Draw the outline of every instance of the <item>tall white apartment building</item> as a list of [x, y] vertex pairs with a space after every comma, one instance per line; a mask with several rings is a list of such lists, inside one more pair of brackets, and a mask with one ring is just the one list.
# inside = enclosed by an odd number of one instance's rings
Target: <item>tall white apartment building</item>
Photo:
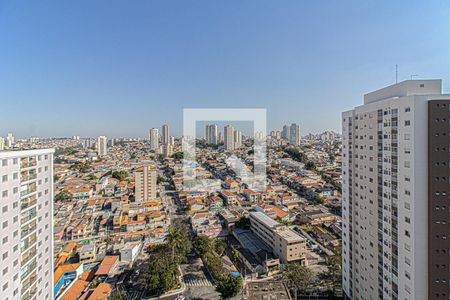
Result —
[[242, 135], [241, 131], [235, 130], [234, 133], [234, 145], [235, 149], [237, 149], [241, 147], [242, 145]]
[[300, 145], [300, 128], [298, 124], [292, 123], [289, 131], [290, 132], [290, 136], [289, 140], [291, 145], [298, 146]]
[[450, 246], [449, 241], [450, 201], [450, 95], [441, 94], [441, 80], [408, 80], [364, 95], [364, 104], [342, 114], [343, 152], [342, 181], [343, 251], [343, 288], [349, 299], [450, 299]]
[[207, 124], [205, 128], [205, 133], [206, 143], [209, 144], [214, 144], [214, 145], [218, 143], [218, 128], [216, 124]]
[[53, 293], [53, 255], [52, 251], [53, 231], [52, 217], [53, 211], [53, 149], [41, 150], [11, 151], [0, 152], [0, 269], [0, 298], [4, 300], [52, 299]]
[[233, 126], [229, 125], [226, 125], [224, 128], [224, 145], [226, 150], [234, 150], [234, 130]]
[[153, 128], [151, 129], [150, 130], [150, 148], [153, 150], [159, 149], [159, 130], [157, 128]]
[[107, 153], [107, 144], [108, 140], [106, 136], [99, 136], [97, 139], [97, 145], [96, 143], [97, 151], [98, 155], [101, 157], [106, 155]]
[[0, 151], [4, 150], [5, 146], [5, 141], [3, 137], [0, 137]]
[[6, 139], [6, 144], [8, 148], [12, 148], [13, 147], [15, 143], [15, 139], [12, 133], [8, 133]]
[[162, 126], [162, 145], [164, 146], [169, 145], [170, 141], [170, 131], [169, 126], [165, 124], [165, 125]]

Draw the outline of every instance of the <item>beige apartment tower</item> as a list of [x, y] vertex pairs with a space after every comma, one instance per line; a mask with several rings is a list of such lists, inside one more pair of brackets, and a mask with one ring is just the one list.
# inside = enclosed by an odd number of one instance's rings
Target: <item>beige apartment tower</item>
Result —
[[143, 202], [152, 201], [156, 199], [157, 193], [156, 188], [157, 190], [157, 175], [156, 168], [154, 164], [149, 164], [144, 166], [137, 169], [135, 173], [135, 202]]

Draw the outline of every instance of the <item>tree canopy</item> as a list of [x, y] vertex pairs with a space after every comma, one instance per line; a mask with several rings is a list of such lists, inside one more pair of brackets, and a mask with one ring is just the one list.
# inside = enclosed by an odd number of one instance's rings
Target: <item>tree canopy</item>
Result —
[[311, 285], [315, 278], [314, 274], [312, 272], [309, 268], [298, 263], [288, 264], [283, 266], [282, 271], [282, 276], [290, 288], [298, 290], [304, 291]]
[[220, 294], [222, 299], [228, 299], [233, 297], [237, 295], [240, 291], [242, 287], [242, 278], [239, 276], [235, 277], [229, 272], [220, 276], [219, 277], [216, 282], [216, 291]]
[[129, 175], [128, 172], [124, 171], [113, 171], [112, 173], [112, 177], [121, 181], [125, 180]]

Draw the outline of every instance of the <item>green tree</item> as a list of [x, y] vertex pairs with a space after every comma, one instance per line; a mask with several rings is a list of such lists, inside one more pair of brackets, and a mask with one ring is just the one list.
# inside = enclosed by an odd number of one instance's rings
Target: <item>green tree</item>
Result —
[[212, 252], [214, 246], [213, 241], [213, 240], [209, 238], [210, 237], [204, 235], [200, 235], [200, 236], [195, 237], [192, 245], [195, 253], [202, 258], [206, 258], [206, 255]]
[[235, 249], [232, 251], [232, 256], [235, 261], [237, 261], [239, 259], [240, 255], [240, 254], [239, 250]]
[[227, 243], [225, 241], [218, 239], [217, 238], [214, 242], [214, 251], [220, 256], [222, 256], [224, 253], [227, 246]]
[[179, 160], [183, 159], [184, 154], [182, 153], [184, 152], [177, 152], [173, 154], [172, 157], [174, 160]]
[[310, 269], [298, 263], [293, 263], [291, 264], [287, 264], [282, 267], [282, 277], [288, 285], [290, 287], [295, 290], [304, 291], [311, 285], [315, 278], [314, 275]]
[[242, 229], [250, 229], [250, 219], [246, 217], [242, 216], [236, 224], [236, 227]]
[[155, 295], [159, 296], [164, 293], [176, 287], [177, 283], [178, 267], [177, 263], [171, 259], [171, 253], [170, 249], [168, 245], [161, 245], [156, 247], [152, 251], [148, 259], [149, 265], [147, 270], [146, 281], [146, 285], [147, 293], [151, 295]]
[[341, 285], [342, 273], [342, 260], [341, 256], [329, 256], [327, 260], [327, 271], [321, 274], [321, 277], [326, 280], [328, 280], [332, 282], [333, 286], [339, 286]]
[[93, 174], [92, 173], [88, 175], [88, 179], [91, 180], [95, 180], [98, 178]]
[[112, 173], [112, 177], [121, 181], [125, 180], [129, 175], [128, 172], [124, 171], [113, 171]]
[[165, 240], [171, 248], [172, 256], [172, 260], [176, 260], [178, 262], [190, 252], [191, 246], [189, 241], [186, 235], [181, 229], [177, 228], [171, 228], [169, 231], [168, 235], [166, 236]]
[[72, 198], [69, 192], [64, 190], [63, 190], [55, 196], [55, 202], [66, 202], [72, 199]]
[[313, 164], [315, 163], [311, 161], [307, 161], [305, 165], [305, 168], [308, 170], [315, 170], [317, 169], [315, 164]]
[[219, 277], [222, 273], [223, 267], [224, 265], [222, 257], [213, 255], [214, 254], [208, 254], [207, 256], [206, 263], [209, 270], [212, 274], [215, 279]]
[[233, 275], [229, 272], [220, 276], [219, 276], [216, 282], [216, 291], [220, 294], [222, 299], [228, 299], [233, 297], [237, 295], [240, 291], [242, 287], [242, 279], [240, 276], [236, 277], [232, 276]]
[[117, 290], [114, 290], [111, 294], [109, 299], [112, 300], [124, 300], [126, 299], [126, 295], [122, 291], [115, 289]]

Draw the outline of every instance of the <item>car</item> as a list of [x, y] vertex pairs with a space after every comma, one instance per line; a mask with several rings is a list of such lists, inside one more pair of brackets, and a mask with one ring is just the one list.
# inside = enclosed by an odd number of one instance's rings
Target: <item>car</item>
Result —
[[175, 300], [184, 300], [187, 298], [183, 295], [179, 295]]

